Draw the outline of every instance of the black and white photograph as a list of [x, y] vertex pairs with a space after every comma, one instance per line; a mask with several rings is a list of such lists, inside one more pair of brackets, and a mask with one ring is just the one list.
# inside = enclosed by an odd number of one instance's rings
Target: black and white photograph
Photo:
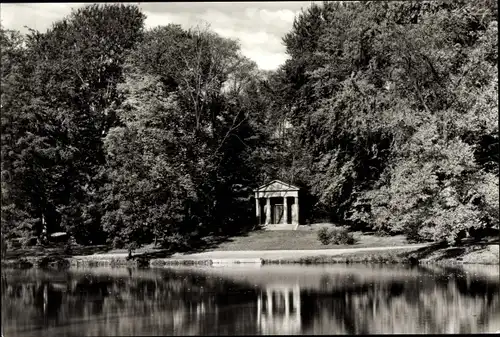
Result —
[[321, 1], [0, 3], [1, 221], [1, 337], [230, 335], [500, 334], [499, 183], [498, 3], [494, 0], [403, 0], [395, 1]]

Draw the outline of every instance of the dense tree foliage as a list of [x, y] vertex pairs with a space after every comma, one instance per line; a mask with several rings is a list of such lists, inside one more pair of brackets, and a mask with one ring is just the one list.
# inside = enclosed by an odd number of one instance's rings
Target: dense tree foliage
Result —
[[[121, 81], [122, 66], [125, 54], [142, 35], [144, 15], [135, 7], [109, 5], [103, 6], [91, 5], [75, 11], [67, 19], [57, 22], [45, 33], [33, 31], [23, 39], [2, 30], [2, 174], [6, 174], [6, 190], [2, 189], [2, 222], [14, 227], [28, 236], [32, 233], [39, 237], [45, 225], [49, 233], [61, 229], [69, 230], [79, 241], [88, 242], [91, 232], [95, 239], [100, 225], [97, 190], [100, 184], [98, 176], [105, 164], [101, 138], [114, 123], [113, 107], [119, 100], [115, 86]], [[9, 48], [3, 48], [4, 42]]]
[[369, 225], [379, 229], [406, 233], [416, 239], [453, 240], [464, 230], [498, 225], [498, 169], [497, 12], [496, 1], [473, 2], [387, 2], [326, 3], [322, 6], [314, 5], [298, 17], [291, 32], [283, 39], [292, 58], [279, 70], [283, 97], [287, 104], [283, 107], [303, 150], [311, 154], [293, 162], [299, 167], [309, 167], [298, 180], [306, 182], [315, 202], [317, 215], [324, 214], [337, 221]]
[[248, 224], [251, 208], [249, 197], [255, 174], [251, 161], [252, 151], [258, 143], [257, 131], [250, 121], [256, 119], [251, 95], [257, 95], [257, 66], [239, 54], [239, 46], [233, 41], [222, 38], [204, 29], [183, 30], [180, 26], [170, 25], [146, 32], [142, 43], [131, 53], [122, 89], [126, 100], [117, 113], [121, 125], [111, 129], [105, 140], [105, 145], [109, 167], [106, 194], [104, 225], [108, 232], [128, 243], [150, 242], [152, 238], [166, 245], [187, 244], [186, 240]]
[[172, 24], [144, 30], [144, 16], [135, 5], [92, 5], [81, 8], [43, 32], [31, 31], [27, 36], [2, 28], [0, 32], [2, 136], [2, 234], [8, 239], [43, 240], [43, 232], [67, 231], [80, 243], [112, 242], [132, 248], [150, 241], [173, 247], [188, 245], [192, 239], [234, 231], [253, 225], [252, 188], [271, 179], [279, 178], [302, 186], [302, 221], [315, 221], [321, 218], [353, 226], [409, 235], [410, 239], [456, 241], [462, 234], [498, 226], [498, 80], [497, 5], [495, 1], [329, 2], [302, 10], [283, 40], [290, 58], [277, 71], [264, 72], [242, 55], [238, 43], [200, 27], [187, 30]]

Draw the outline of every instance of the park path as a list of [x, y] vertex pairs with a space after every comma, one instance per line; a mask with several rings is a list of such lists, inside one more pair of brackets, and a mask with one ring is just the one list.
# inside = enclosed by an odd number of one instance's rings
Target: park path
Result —
[[[401, 249], [418, 249], [428, 246], [428, 244], [407, 244], [409, 245], [382, 247], [369, 247], [349, 248], [327, 249], [305, 250], [258, 250], [224, 251], [219, 251], [215, 250], [198, 253], [178, 253], [174, 254], [169, 258], [176, 259], [250, 259], [275, 259], [298, 258], [312, 256], [336, 256], [348, 253], [366, 252], [375, 251], [387, 251]], [[126, 258], [128, 254], [126, 253], [103, 253], [99, 254], [96, 254], [84, 256], [75, 256], [75, 258]]]
[[178, 259], [243, 259], [261, 258], [264, 259], [277, 259], [296, 258], [312, 256], [335, 256], [350, 253], [377, 251], [387, 251], [399, 249], [417, 249], [427, 247], [429, 244], [409, 244], [411, 245], [382, 247], [368, 247], [352, 248], [330, 249], [304, 250], [260, 250], [238, 251], [209, 251], [200, 253], [184, 254], [174, 254], [171, 258]]

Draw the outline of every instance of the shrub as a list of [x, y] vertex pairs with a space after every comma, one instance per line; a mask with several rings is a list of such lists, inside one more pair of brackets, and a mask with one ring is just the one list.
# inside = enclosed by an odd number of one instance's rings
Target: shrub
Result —
[[353, 245], [356, 241], [352, 233], [349, 233], [348, 228], [334, 228], [330, 229], [326, 228], [321, 228], [318, 232], [317, 236], [319, 241], [324, 245], [332, 244], [339, 245]]
[[148, 268], [150, 265], [150, 260], [148, 258], [142, 257], [138, 257], [136, 261], [137, 261], [137, 267], [140, 268]]
[[322, 228], [318, 231], [317, 236], [318, 240], [324, 245], [326, 245], [330, 244], [332, 237], [332, 232], [327, 229], [329, 228]]
[[121, 237], [115, 237], [112, 242], [112, 244], [113, 248], [117, 249], [121, 249], [124, 248], [125, 244]]
[[353, 234], [349, 232], [347, 228], [335, 228], [331, 230], [331, 240], [330, 242], [334, 244], [347, 245], [351, 245], [355, 243], [355, 240]]
[[64, 254], [68, 255], [72, 255], [73, 253], [73, 248], [70, 242], [67, 242], [64, 247], [64, 251], [63, 249]]
[[165, 237], [164, 237], [161, 243], [162, 247], [171, 251], [178, 251], [176, 252], [184, 251], [188, 251], [191, 247], [191, 245], [189, 241], [189, 237], [182, 235], [178, 233], [174, 233], [170, 235]]

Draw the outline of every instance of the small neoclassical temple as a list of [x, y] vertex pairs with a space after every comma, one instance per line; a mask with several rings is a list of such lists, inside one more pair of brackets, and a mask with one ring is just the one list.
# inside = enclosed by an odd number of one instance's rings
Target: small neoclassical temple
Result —
[[264, 229], [288, 229], [297, 229], [299, 222], [299, 187], [278, 180], [274, 180], [254, 190], [255, 194], [256, 216], [259, 225], [264, 225]]

